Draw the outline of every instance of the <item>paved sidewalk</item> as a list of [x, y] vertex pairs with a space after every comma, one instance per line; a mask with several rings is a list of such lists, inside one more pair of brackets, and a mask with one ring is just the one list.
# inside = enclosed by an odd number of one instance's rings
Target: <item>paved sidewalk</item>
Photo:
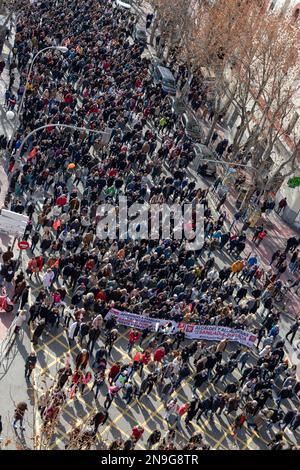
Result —
[[[0, 386], [1, 392], [0, 415], [2, 415], [3, 431], [1, 436], [3, 440], [0, 445], [0, 449], [15, 450], [24, 450], [33, 448], [34, 427], [34, 414], [35, 410], [34, 403], [34, 395], [35, 391], [30, 382], [26, 382], [24, 375], [24, 367], [25, 361], [31, 349], [31, 345], [29, 337], [29, 333], [27, 330], [21, 333], [20, 338], [17, 338], [10, 351], [7, 358], [0, 362]], [[14, 412], [16, 404], [24, 400], [28, 406], [28, 411], [26, 412], [24, 421], [25, 431], [21, 432], [19, 428], [15, 431], [12, 425]]]
[[[6, 119], [5, 94], [9, 81], [9, 71], [10, 55], [14, 42], [16, 30], [14, 21], [12, 19], [11, 29], [11, 33], [8, 40], [5, 41], [2, 57], [5, 62], [5, 67], [0, 79], [0, 135], [6, 135], [9, 141], [13, 131], [14, 121], [10, 121]], [[2, 208], [8, 188], [8, 178], [4, 168], [3, 153], [1, 149], [0, 154], [0, 209]], [[2, 341], [13, 319], [13, 314], [4, 313], [0, 312], [0, 342]], [[0, 233], [0, 253], [13, 243], [13, 238], [5, 233]], [[19, 85], [19, 75], [17, 71], [15, 71], [16, 79], [12, 90], [15, 95]]]
[[[13, 131], [14, 121], [10, 121], [6, 118], [6, 114], [7, 110], [5, 106], [5, 93], [8, 87], [9, 81], [9, 67], [11, 55], [12, 48], [14, 44], [14, 40], [16, 31], [14, 22], [12, 20], [11, 29], [11, 33], [8, 40], [6, 40], [3, 49], [2, 58], [5, 62], [5, 67], [3, 72], [0, 78], [0, 135], [5, 135], [9, 141]], [[0, 209], [3, 205], [5, 197], [8, 187], [8, 179], [3, 167], [3, 157], [1, 153], [0, 160]], [[13, 92], [16, 94], [19, 82], [19, 75], [16, 70], [15, 73], [16, 79], [13, 88]], [[6, 243], [2, 241], [2, 234], [0, 234], [0, 247]]]

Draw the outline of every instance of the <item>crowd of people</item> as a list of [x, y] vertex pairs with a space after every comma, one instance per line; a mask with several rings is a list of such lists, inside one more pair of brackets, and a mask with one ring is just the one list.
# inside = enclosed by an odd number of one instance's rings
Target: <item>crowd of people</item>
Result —
[[[18, 19], [13, 58], [21, 76], [15, 106], [20, 102], [26, 83], [30, 59], [38, 50], [55, 45], [67, 46], [67, 53], [50, 49], [37, 58], [27, 85], [23, 114], [6, 167], [11, 182], [6, 204], [10, 210], [30, 216], [24, 238], [30, 242], [26, 267], [18, 267], [11, 246], [2, 255], [0, 280], [14, 286], [14, 302], [19, 304], [16, 332], [27, 325], [31, 328], [33, 350], [42, 347], [45, 336], [65, 329], [70, 353], [64, 366], [59, 370], [51, 387], [39, 399], [39, 410], [45, 434], [59, 421], [65, 402], [85, 393], [87, 384], [93, 384], [95, 413], [88, 429], [77, 427], [70, 429], [67, 448], [87, 449], [96, 443], [99, 429], [113, 423], [110, 413], [117, 399], [129, 406], [132, 401], [143, 402], [143, 395], [159, 397], [164, 406], [164, 418], [167, 428], [166, 435], [157, 427], [142, 444], [143, 448], [174, 449], [206, 449], [210, 447], [205, 438], [205, 432], [196, 432], [194, 427], [206, 417], [214, 421], [225, 415], [230, 423], [232, 436], [236, 436], [244, 425], [260, 434], [264, 429], [269, 433], [270, 449], [286, 449], [286, 428], [296, 433], [300, 423], [299, 401], [300, 387], [295, 366], [288, 362], [284, 349], [285, 341], [293, 341], [300, 325], [296, 319], [284, 339], [280, 337], [278, 299], [284, 290], [281, 275], [288, 269], [294, 274], [298, 268], [299, 239], [288, 240], [286, 251], [275, 251], [266, 271], [255, 254], [245, 255], [246, 244], [252, 236], [258, 247], [268, 233], [261, 224], [251, 234], [240, 210], [229, 221], [221, 199], [214, 208], [210, 195], [217, 192], [217, 185], [208, 190], [189, 175], [188, 166], [194, 158], [193, 141], [187, 137], [169, 98], [151, 76], [151, 60], [145, 53], [145, 45], [130, 39], [137, 17], [107, 0], [64, 0], [57, 5], [45, 1], [33, 5]], [[128, 237], [124, 240], [101, 239], [97, 236], [98, 206], [104, 202], [118, 205], [119, 197], [125, 195], [129, 205], [136, 202], [203, 205], [205, 241], [203, 247], [195, 251], [187, 251], [183, 240], [139, 240]], [[186, 340], [183, 328], [174, 333], [172, 322], [222, 326], [250, 331], [258, 337], [253, 350], [225, 340], [215, 342]], [[112, 307], [145, 316], [165, 320], [164, 325], [156, 331], [121, 328], [114, 317], [104, 319]], [[112, 440], [107, 446], [111, 449], [132, 449], [142, 442], [145, 427], [137, 421], [129, 438]], [[102, 131], [112, 129], [108, 145], [95, 133], [52, 127], [57, 123]], [[38, 360], [38, 352], [28, 352], [24, 376], [29, 382]], [[170, 65], [180, 87], [184, 85], [185, 70], [172, 58]], [[128, 338], [127, 349], [120, 361], [114, 360], [114, 352], [125, 333]], [[22, 402], [16, 408], [14, 425], [22, 427], [27, 405]], [[190, 398], [183, 404], [178, 394], [187, 381], [191, 390]], [[49, 126], [32, 135], [19, 156], [18, 150], [25, 136], [40, 126]], [[191, 437], [183, 443], [177, 432], [184, 425]], [[29, 293], [32, 285], [39, 288], [37, 294]], [[199, 93], [204, 100], [206, 88], [202, 86]], [[206, 395], [204, 391], [210, 383], [213, 387]], [[192, 92], [188, 98], [193, 105], [195, 98]], [[218, 257], [226, 260], [219, 266]]]

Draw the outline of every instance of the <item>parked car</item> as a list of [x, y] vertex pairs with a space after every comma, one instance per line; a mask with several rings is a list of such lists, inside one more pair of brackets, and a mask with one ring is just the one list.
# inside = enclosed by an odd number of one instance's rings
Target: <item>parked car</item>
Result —
[[184, 113], [181, 118], [181, 122], [185, 130], [186, 135], [191, 139], [198, 142], [202, 142], [205, 140], [205, 136], [203, 131], [194, 117], [191, 116], [186, 113]]
[[147, 42], [147, 35], [146, 30], [144, 27], [137, 25], [136, 24], [133, 30], [133, 35], [132, 33], [133, 38], [142, 44], [146, 44]]
[[171, 71], [167, 68], [163, 66], [159, 65], [154, 65], [153, 69], [152, 70], [153, 79], [155, 83], [160, 83], [163, 91], [172, 95], [176, 95], [176, 81]]
[[214, 150], [209, 149], [206, 145], [200, 144], [195, 144], [193, 149], [195, 156], [193, 163], [194, 168], [198, 174], [204, 176], [215, 177], [217, 172], [217, 164], [214, 162], [204, 160], [218, 160], [218, 156]]
[[183, 114], [186, 110], [186, 106], [183, 100], [179, 98], [177, 98], [173, 96], [169, 96], [168, 99], [172, 109], [172, 112], [175, 114]]

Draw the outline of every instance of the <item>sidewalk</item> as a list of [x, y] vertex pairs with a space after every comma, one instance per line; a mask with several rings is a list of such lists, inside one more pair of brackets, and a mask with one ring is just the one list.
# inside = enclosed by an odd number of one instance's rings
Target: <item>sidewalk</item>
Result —
[[[35, 409], [34, 405], [35, 391], [30, 382], [26, 382], [24, 375], [24, 367], [25, 361], [31, 349], [31, 343], [28, 335], [29, 331], [26, 329], [14, 343], [7, 357], [0, 362], [0, 387], [1, 393], [0, 414], [2, 417], [3, 431], [1, 437], [0, 449], [13, 450], [33, 449], [34, 427], [34, 417]], [[20, 401], [25, 401], [28, 406], [28, 410], [25, 415], [24, 423], [25, 429], [24, 433], [19, 430], [19, 428], [15, 431], [12, 425], [15, 407]]]
[[[5, 135], [9, 141], [13, 131], [14, 121], [10, 121], [6, 118], [5, 97], [5, 93], [8, 87], [9, 81], [9, 64], [10, 54], [12, 50], [14, 43], [15, 35], [16, 31], [14, 22], [12, 22], [11, 33], [8, 40], [6, 40], [3, 49], [2, 58], [5, 62], [5, 67], [1, 75], [0, 80], [0, 135]], [[2, 208], [8, 187], [8, 179], [3, 167], [3, 158], [1, 154], [0, 161], [0, 208]], [[19, 80], [19, 75], [16, 70], [15, 73], [16, 79], [13, 88], [13, 92], [15, 95], [18, 88]], [[0, 248], [2, 248], [1, 244], [6, 244], [1, 239], [3, 235], [0, 233]]]
[[[6, 40], [3, 49], [3, 53], [1, 58], [5, 60], [5, 67], [0, 78], [0, 135], [6, 135], [9, 141], [13, 131], [14, 121], [10, 121], [6, 118], [5, 97], [5, 93], [9, 83], [9, 60], [11, 51], [14, 44], [15, 34], [16, 31], [14, 22], [12, 22], [11, 33], [8, 40]], [[3, 157], [0, 152], [0, 210], [3, 206], [6, 194], [8, 190], [8, 178], [3, 166]], [[4, 313], [0, 312], [0, 343], [5, 336], [6, 332], [10, 325], [14, 315], [11, 313]], [[0, 232], [0, 253], [6, 250], [9, 245], [12, 245], [13, 239], [14, 238], [5, 233]], [[15, 75], [16, 77], [13, 89], [15, 95], [19, 84], [19, 74], [15, 70]]]

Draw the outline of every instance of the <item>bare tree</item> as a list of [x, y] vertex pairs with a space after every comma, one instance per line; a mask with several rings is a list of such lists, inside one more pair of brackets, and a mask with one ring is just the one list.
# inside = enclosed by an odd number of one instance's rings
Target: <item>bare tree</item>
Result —
[[[211, 104], [214, 112], [214, 118], [205, 143], [209, 143], [218, 121], [232, 103], [237, 83], [231, 79], [231, 73], [238, 56], [242, 56], [241, 50], [247, 49], [247, 44], [251, 42], [251, 35], [254, 25], [259, 20], [260, 8], [256, 2], [249, 2], [245, 0], [221, 0], [213, 3], [201, 2], [198, 8], [190, 17], [190, 29], [183, 32], [180, 47], [180, 60], [185, 63], [188, 71], [187, 85], [191, 80], [191, 75], [200, 71], [206, 69], [213, 78], [212, 88], [214, 99]], [[227, 92], [230, 86], [230, 93]], [[188, 91], [188, 85], [185, 90]]]
[[181, 43], [182, 39], [182, 35], [189, 32], [192, 18], [190, 13], [191, 5], [190, 0], [174, 0], [171, 2], [167, 0], [150, 0], [154, 10], [155, 16], [150, 37], [150, 44], [153, 44], [156, 31], [159, 29], [163, 45], [159, 50], [159, 55], [163, 53], [163, 48], [167, 49], [166, 60], [169, 54], [172, 49]]
[[[257, 174], [264, 176], [263, 180], [255, 182], [257, 186], [264, 184], [264, 192], [286, 166], [289, 168], [287, 176], [292, 173], [297, 151], [289, 158], [270, 168], [267, 163], [275, 145], [278, 140], [287, 138], [287, 130], [291, 131], [290, 122], [296, 111], [295, 100], [299, 92], [300, 85], [297, 81], [300, 72], [299, 53], [299, 30], [293, 27], [289, 20], [275, 14], [265, 16], [254, 33], [252, 44], [252, 48], [248, 48], [238, 62], [238, 66], [234, 68], [236, 86], [234, 92], [228, 91], [236, 108], [239, 112], [240, 123], [234, 138], [231, 158], [235, 159], [242, 146], [246, 155], [251, 149], [251, 165], [258, 170]], [[242, 140], [246, 132], [248, 133], [246, 144], [242, 144]], [[297, 136], [294, 136], [293, 148], [297, 147]], [[258, 150], [261, 143], [265, 148], [263, 153]]]

